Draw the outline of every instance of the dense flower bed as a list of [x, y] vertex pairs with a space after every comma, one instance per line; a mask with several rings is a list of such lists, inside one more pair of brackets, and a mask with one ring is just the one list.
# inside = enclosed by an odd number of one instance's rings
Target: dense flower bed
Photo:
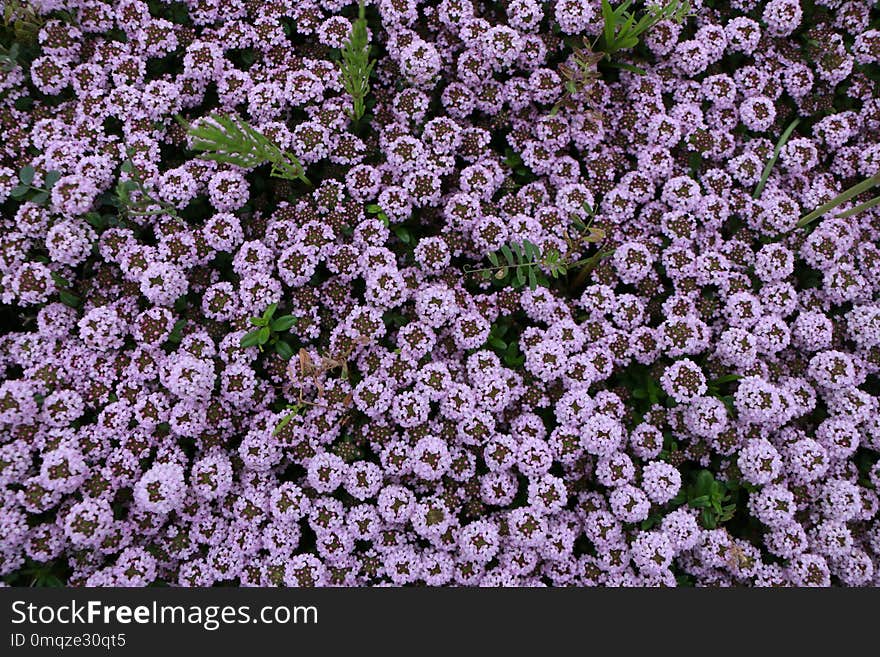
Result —
[[[658, 585], [873, 585], [880, 582], [880, 464], [880, 208], [857, 194], [814, 218], [809, 213], [880, 170], [880, 12], [863, 0], [700, 0], [629, 41], [595, 0], [375, 0], [365, 12], [371, 74], [352, 37], [359, 7], [349, 0], [37, 0], [10, 3], [0, 42], [0, 274], [3, 332], [0, 353], [0, 572], [8, 584], [122, 585]], [[244, 134], [251, 159], [237, 159], [199, 142], [198, 131], [224, 120]], [[359, 74], [365, 105], [362, 117], [352, 106]], [[628, 8], [637, 20], [653, 11], [639, 3]]]

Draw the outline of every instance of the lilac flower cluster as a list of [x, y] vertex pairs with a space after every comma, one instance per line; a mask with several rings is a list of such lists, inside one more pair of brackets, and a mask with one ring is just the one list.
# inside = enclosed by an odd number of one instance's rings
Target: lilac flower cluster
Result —
[[[798, 218], [880, 169], [880, 37], [877, 8], [862, 0], [698, 2], [684, 24], [660, 22], [636, 50], [614, 54], [645, 72], [599, 64], [599, 78], [567, 95], [561, 65], [577, 68], [572, 44], [603, 33], [599, 1], [371, 0], [366, 7], [375, 62], [366, 120], [354, 127], [337, 59], [357, 9], [352, 0], [152, 3], [136, 0], [37, 0], [39, 56], [0, 77], [0, 312], [0, 575], [14, 583], [29, 563], [63, 574], [67, 585], [428, 586], [866, 586], [880, 583], [880, 208], [797, 226]], [[239, 116], [303, 163], [314, 186], [271, 178], [267, 167], [247, 168], [198, 157], [176, 117], [192, 122], [218, 111]], [[468, 273], [505, 244], [526, 241], [573, 264], [602, 255], [535, 290]], [[298, 321], [276, 335], [295, 355], [240, 342], [271, 303]], [[49, 170], [62, 174], [45, 200], [11, 195], [24, 165], [36, 169], [35, 190]], [[144, 183], [132, 193], [148, 210], [130, 212], [116, 197], [126, 160]], [[802, 119], [756, 198], [753, 193], [780, 133], [794, 117]]]

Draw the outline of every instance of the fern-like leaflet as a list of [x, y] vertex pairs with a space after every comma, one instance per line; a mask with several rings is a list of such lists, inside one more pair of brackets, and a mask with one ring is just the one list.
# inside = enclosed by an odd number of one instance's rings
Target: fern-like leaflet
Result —
[[498, 281], [506, 280], [512, 287], [524, 287], [527, 283], [532, 290], [536, 289], [538, 285], [548, 285], [548, 280], [544, 274], [544, 270], [555, 279], [567, 273], [567, 266], [557, 249], [549, 249], [543, 253], [539, 247], [529, 240], [523, 240], [522, 243], [514, 242], [504, 245], [496, 252], [489, 253], [487, 256], [492, 266], [483, 268], [469, 270], [469, 273], [479, 274], [486, 280], [494, 279]]
[[[605, 258], [611, 255], [612, 251], [601, 248], [590, 256], [569, 262], [564, 259], [559, 250], [552, 248], [542, 251], [539, 246], [528, 240], [503, 245], [498, 251], [489, 253], [487, 258], [492, 266], [472, 269], [464, 268], [467, 273], [480, 275], [484, 280], [494, 280], [518, 288], [528, 285], [533, 291], [538, 285], [545, 286], [549, 285], [548, 275], [554, 279], [566, 276], [570, 272], [579, 270], [573, 286], [577, 287], [583, 283], [586, 276]], [[576, 252], [591, 245], [601, 243], [605, 238], [605, 231], [578, 220], [575, 224], [577, 238], [566, 238], [570, 252]]]
[[271, 176], [289, 180], [299, 180], [311, 187], [311, 181], [306, 177], [304, 167], [294, 154], [281, 149], [267, 137], [239, 117], [215, 113], [193, 125], [178, 117], [178, 121], [186, 128], [191, 141], [192, 149], [201, 152], [201, 158], [231, 164], [245, 168], [253, 168], [266, 164], [271, 164]]
[[344, 89], [352, 99], [352, 107], [348, 114], [355, 123], [363, 117], [365, 110], [365, 100], [370, 91], [369, 79], [376, 61], [369, 58], [370, 52], [364, 2], [360, 0], [358, 17], [354, 22], [348, 39], [343, 45], [340, 51], [341, 55], [340, 70]]

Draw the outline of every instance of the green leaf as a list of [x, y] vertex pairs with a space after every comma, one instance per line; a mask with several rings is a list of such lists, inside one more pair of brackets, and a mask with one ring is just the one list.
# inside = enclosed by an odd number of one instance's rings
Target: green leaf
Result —
[[39, 205], [43, 205], [47, 201], [49, 197], [48, 193], [40, 191], [31, 198], [32, 202]]
[[271, 303], [263, 313], [263, 319], [267, 321], [271, 319], [277, 309], [278, 303]]
[[257, 336], [258, 344], [263, 345], [267, 343], [271, 335], [271, 331], [268, 326], [264, 326], [257, 331], [258, 337]]
[[59, 297], [61, 302], [73, 308], [79, 308], [81, 302], [81, 298], [65, 290], [59, 290]]
[[515, 263], [513, 253], [508, 245], [503, 245], [500, 250], [502, 254], [506, 260], [509, 266], [513, 266]]
[[703, 492], [708, 493], [715, 482], [712, 473], [708, 470], [703, 469], [699, 472], [696, 479], [698, 489]]
[[743, 377], [742, 375], [734, 374], [722, 376], [711, 381], [710, 384], [721, 385], [741, 380]]
[[710, 505], [710, 501], [708, 495], [703, 495], [690, 501], [690, 505], [696, 508], [705, 508]]
[[616, 26], [616, 16], [608, 0], [602, 0], [601, 9], [604, 25], [604, 39], [607, 45], [613, 43]]
[[51, 276], [57, 287], [62, 288], [70, 287], [70, 282], [66, 278], [55, 272], [51, 272]]
[[268, 320], [262, 317], [250, 317], [248, 321], [251, 325], [259, 327], [265, 326], [268, 324]]
[[246, 348], [256, 346], [259, 344], [259, 330], [247, 332], [241, 339], [240, 344], [241, 347]]
[[30, 165], [27, 165], [19, 171], [19, 179], [23, 185], [31, 185], [34, 179], [35, 175], [35, 171], [34, 167]]
[[297, 322], [297, 318], [292, 315], [284, 315], [274, 319], [270, 326], [272, 331], [277, 332], [282, 332], [287, 331]]
[[538, 285], [537, 277], [535, 271], [534, 267], [529, 267], [528, 272], [529, 286], [531, 290], [535, 290]]
[[51, 190], [54, 185], [60, 180], [61, 176], [61, 172], [53, 170], [48, 172], [45, 177], [44, 182], [44, 186], [46, 190]]
[[95, 212], [89, 212], [84, 217], [87, 222], [95, 228], [99, 230], [103, 229], [106, 225], [103, 217], [99, 214]]
[[182, 336], [182, 331], [186, 324], [186, 319], [180, 319], [175, 323], [171, 332], [168, 337], [167, 341], [172, 344], [177, 344], [181, 342]]
[[293, 348], [285, 341], [280, 340], [275, 342], [274, 346], [276, 353], [284, 359], [289, 360], [293, 357], [294, 353]]
[[703, 526], [707, 529], [715, 529], [717, 526], [717, 522], [715, 517], [713, 513], [708, 509], [703, 509], [700, 515]]
[[299, 412], [295, 410], [284, 416], [277, 426], [275, 428], [272, 435], [274, 436], [281, 432], [291, 421]]
[[498, 349], [502, 350], [506, 350], [508, 345], [505, 341], [497, 337], [490, 335], [487, 341], [489, 345]]
[[618, 68], [643, 76], [647, 75], [647, 72], [643, 69], [637, 66], [628, 63], [622, 62], [611, 62], [610, 65], [614, 67]]
[[20, 198], [26, 195], [30, 190], [29, 186], [23, 185], [15, 185], [10, 192], [10, 196], [14, 198]]
[[295, 415], [293, 412], [289, 412], [283, 417], [273, 431], [273, 437], [279, 433], [288, 425]]

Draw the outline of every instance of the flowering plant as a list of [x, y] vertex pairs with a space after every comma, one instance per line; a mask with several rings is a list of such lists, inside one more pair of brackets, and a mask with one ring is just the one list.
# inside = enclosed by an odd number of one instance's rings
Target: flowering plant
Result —
[[867, 0], [620, 1], [614, 0], [226, 0], [37, 0], [5, 3], [0, 30], [0, 576], [10, 586], [873, 586], [880, 583], [880, 142], [880, 12]]

